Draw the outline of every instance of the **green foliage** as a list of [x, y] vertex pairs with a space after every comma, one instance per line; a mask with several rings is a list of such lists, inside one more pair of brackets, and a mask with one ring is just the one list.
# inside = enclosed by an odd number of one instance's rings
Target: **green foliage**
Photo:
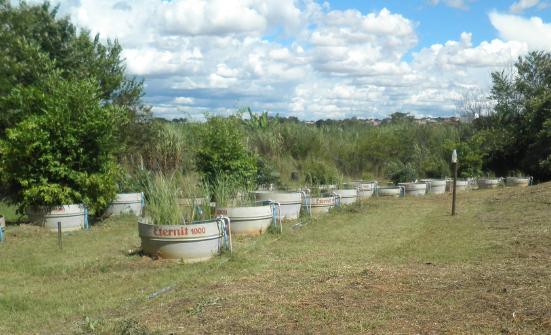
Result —
[[[143, 156], [146, 170], [158, 170], [192, 172], [194, 166], [207, 177], [208, 182], [212, 185], [218, 175], [228, 175], [240, 185], [250, 189], [256, 184], [261, 185], [275, 184], [282, 188], [298, 186], [302, 181], [310, 184], [335, 183], [337, 174], [342, 173], [348, 178], [360, 179], [364, 175], [369, 175], [371, 180], [389, 175], [389, 161], [395, 161], [403, 165], [407, 164], [415, 170], [418, 177], [441, 178], [450, 175], [450, 151], [458, 143], [467, 143], [468, 148], [460, 149], [477, 154], [462, 161], [461, 168], [465, 175], [478, 173], [483, 155], [475, 150], [478, 142], [468, 143], [473, 133], [471, 126], [442, 124], [419, 125], [409, 119], [373, 127], [360, 120], [324, 121], [313, 125], [286, 118], [266, 116], [267, 120], [262, 126], [251, 126], [251, 120], [242, 120], [238, 114], [229, 118], [209, 118], [208, 123], [190, 122], [154, 122], [154, 136], [136, 153]], [[247, 167], [241, 171], [235, 167], [241, 164]], [[164, 142], [163, 138], [178, 139]], [[242, 171], [246, 173], [246, 179], [241, 175]], [[235, 151], [235, 155], [227, 154]]]
[[81, 80], [65, 81], [56, 72], [39, 85], [13, 89], [10, 95], [4, 99], [5, 103], [20, 112], [25, 118], [7, 131], [6, 138], [0, 141], [0, 158], [2, 181], [7, 190], [6, 195], [11, 202], [19, 204], [21, 210], [33, 206], [55, 206], [74, 203], [83, 203], [89, 206], [91, 213], [100, 211], [107, 206], [116, 193], [116, 180], [118, 169], [114, 155], [117, 150], [119, 126], [126, 122], [126, 115], [123, 109], [110, 105], [101, 105], [99, 97], [101, 93], [96, 83], [90, 80]]
[[164, 173], [172, 173], [178, 171], [191, 171], [193, 167], [193, 153], [192, 148], [193, 142], [191, 139], [190, 132], [183, 127], [176, 124], [155, 122], [151, 124], [150, 135], [142, 145], [141, 154], [143, 162], [147, 169], [154, 171], [161, 171]]
[[414, 116], [410, 115], [409, 113], [395, 112], [390, 115], [390, 120], [389, 118], [390, 123], [406, 123], [411, 122], [414, 120]]
[[256, 166], [257, 166], [257, 170], [256, 185], [265, 185], [276, 184], [276, 185], [280, 183], [280, 177], [279, 179], [280, 174], [271, 166], [271, 164], [261, 157], [257, 157]]
[[91, 213], [99, 212], [107, 206], [116, 191], [116, 182], [120, 173], [116, 158], [123, 156], [125, 145], [136, 147], [143, 133], [147, 136], [149, 109], [141, 104], [140, 100], [143, 94], [143, 82], [126, 77], [121, 45], [116, 42], [100, 43], [99, 36], [91, 37], [88, 31], [76, 28], [67, 17], [58, 17], [58, 7], [51, 7], [48, 2], [37, 5], [22, 2], [16, 5], [2, 0], [0, 4], [0, 87], [0, 158], [3, 166], [0, 174], [3, 196], [18, 204], [20, 210], [33, 206], [54, 206], [70, 203], [85, 203], [90, 207]]
[[[0, 96], [5, 96], [17, 85], [32, 85], [38, 80], [49, 74], [52, 69], [57, 69], [63, 79], [82, 78], [94, 78], [99, 87], [99, 97], [104, 101], [127, 107], [128, 112], [135, 113], [144, 109], [140, 104], [140, 99], [143, 93], [143, 83], [132, 78], [125, 78], [125, 66], [121, 55], [122, 49], [118, 42], [109, 41], [105, 44], [100, 43], [99, 36], [92, 38], [87, 30], [79, 30], [70, 22], [68, 17], [58, 18], [57, 7], [52, 8], [48, 2], [38, 5], [30, 5], [23, 2], [14, 7], [8, 2], [0, 2], [0, 51], [0, 65]], [[0, 124], [2, 130], [15, 124], [9, 120], [0, 119], [4, 123]]]
[[451, 164], [451, 157], [453, 149], [457, 149], [458, 159], [458, 176], [464, 178], [481, 176], [483, 173], [484, 154], [482, 148], [485, 144], [486, 138], [486, 133], [477, 133], [467, 141], [456, 142], [448, 140], [444, 143], [449, 159], [449, 164]]
[[541, 180], [551, 179], [551, 172], [549, 161], [551, 154], [551, 138], [549, 129], [551, 117], [551, 52], [530, 52], [526, 57], [520, 57], [515, 64], [516, 71], [509, 73], [504, 71], [492, 73], [493, 86], [492, 91], [492, 97], [496, 102], [495, 113], [477, 120], [475, 124], [483, 133], [485, 138], [486, 168], [502, 175], [507, 175], [512, 171], [521, 170]]
[[260, 114], [252, 112], [251, 108], [246, 108], [239, 111], [242, 112], [247, 112], [249, 116], [249, 120], [247, 121], [247, 125], [251, 128], [265, 129], [269, 127], [269, 121], [268, 112], [264, 112]]
[[312, 158], [310, 158], [303, 163], [302, 169], [305, 175], [305, 183], [309, 185], [320, 185], [333, 184], [337, 183], [339, 173], [336, 167], [330, 163]]
[[182, 186], [179, 182], [179, 178], [175, 174], [167, 175], [160, 173], [152, 176], [146, 186], [145, 191], [146, 200], [147, 204], [146, 208], [146, 214], [151, 220], [153, 224], [162, 225], [177, 225], [184, 224], [184, 210], [179, 203], [179, 196], [182, 192]]
[[213, 190], [214, 201], [216, 202], [217, 207], [225, 207], [229, 205], [233, 199], [237, 198], [238, 190], [235, 185], [233, 180], [226, 175], [218, 175], [216, 179], [212, 188]]
[[140, 156], [138, 159], [132, 159], [128, 161], [124, 161], [117, 177], [117, 189], [119, 193], [131, 193], [142, 192], [146, 189], [148, 184], [152, 177], [152, 172], [144, 167], [143, 161]]
[[217, 207], [239, 207], [252, 206], [255, 202], [254, 197], [252, 197], [250, 191], [242, 186], [236, 184], [233, 179], [226, 175], [218, 175], [216, 181], [212, 187], [213, 191], [213, 196]]
[[417, 177], [417, 172], [411, 163], [407, 163], [405, 164], [399, 161], [392, 161], [388, 164], [387, 171], [388, 171], [386, 177], [396, 184], [400, 183], [416, 181]]
[[240, 119], [236, 117], [225, 118], [217, 117], [210, 117], [205, 125], [201, 134], [201, 141], [197, 153], [196, 162], [198, 170], [202, 172], [206, 178], [207, 182], [211, 185], [215, 183], [218, 175], [222, 174], [226, 175], [237, 184], [249, 188], [254, 187], [256, 180], [257, 173], [256, 158], [247, 149], [244, 142], [245, 138], [242, 131]]
[[[124, 108], [129, 122], [120, 131], [121, 137], [120, 146], [128, 146], [129, 150], [141, 146], [148, 134], [149, 129], [150, 109], [140, 103], [143, 92], [143, 82], [126, 76], [121, 46], [115, 41], [100, 42], [99, 36], [91, 37], [89, 32], [84, 29], [77, 29], [70, 21], [68, 17], [58, 17], [58, 7], [53, 7], [47, 2], [36, 5], [23, 2], [12, 6], [10, 1], [0, 1], [0, 96], [0, 138], [5, 136], [6, 129], [13, 127], [28, 116], [1, 98], [9, 95], [12, 90], [36, 85], [36, 83], [43, 81], [55, 71], [61, 80], [71, 81], [86, 78], [93, 80], [98, 87], [97, 97], [105, 104], [111, 104]], [[33, 113], [40, 113], [36, 108]]]

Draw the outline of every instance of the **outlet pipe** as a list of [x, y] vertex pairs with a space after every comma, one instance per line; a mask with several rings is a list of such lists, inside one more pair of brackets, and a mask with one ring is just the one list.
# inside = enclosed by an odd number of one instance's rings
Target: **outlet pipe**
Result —
[[401, 185], [399, 186], [400, 190], [400, 197], [405, 197], [405, 186]]
[[341, 195], [338, 194], [334, 192], [333, 191], [332, 196], [335, 197], [335, 207], [340, 207], [341, 205]]
[[217, 218], [217, 222], [222, 223], [222, 231], [223, 235], [224, 247], [227, 251], [228, 249], [231, 255], [232, 252], [232, 247], [231, 226], [231, 222], [230, 218], [222, 216], [221, 216]]
[[302, 196], [303, 202], [305, 204], [308, 214], [311, 218], [312, 215], [311, 210], [311, 205], [310, 190], [308, 189], [300, 191], [300, 192]]
[[90, 228], [88, 217], [88, 208], [86, 207], [84, 207], [84, 228], [85, 230], [89, 230]]

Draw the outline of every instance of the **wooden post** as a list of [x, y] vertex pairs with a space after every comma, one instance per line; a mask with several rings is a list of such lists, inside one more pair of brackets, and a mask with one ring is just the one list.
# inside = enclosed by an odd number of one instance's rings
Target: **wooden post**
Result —
[[456, 161], [454, 164], [453, 162], [454, 168], [454, 175], [453, 186], [452, 205], [452, 216], [455, 216], [456, 208], [456, 188], [457, 176], [458, 164]]
[[456, 188], [457, 180], [458, 164], [457, 151], [454, 149], [452, 153], [452, 157], [451, 159], [453, 166], [454, 176], [453, 181], [452, 210], [451, 216], [455, 216], [456, 208]]
[[63, 245], [62, 247], [62, 235], [61, 226], [61, 222], [59, 222], [57, 223], [58, 233], [58, 243], [59, 249], [62, 249]]

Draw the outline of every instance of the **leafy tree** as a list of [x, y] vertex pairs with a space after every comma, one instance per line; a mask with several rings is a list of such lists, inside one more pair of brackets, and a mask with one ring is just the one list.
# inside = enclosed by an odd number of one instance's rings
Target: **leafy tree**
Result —
[[399, 161], [392, 161], [388, 163], [387, 173], [387, 177], [396, 184], [406, 182], [411, 182], [417, 180], [417, 172], [411, 163], [404, 164]]
[[485, 140], [484, 135], [477, 134], [467, 141], [457, 141], [449, 140], [444, 143], [444, 147], [446, 150], [447, 162], [450, 162], [453, 149], [457, 149], [458, 159], [458, 176], [464, 178], [480, 176], [483, 174], [482, 169], [483, 169], [484, 155], [482, 148], [484, 140]]
[[390, 115], [390, 123], [398, 123], [411, 122], [414, 120], [414, 116], [410, 115], [409, 113], [395, 112]]
[[114, 177], [118, 168], [115, 155], [122, 155], [125, 144], [135, 148], [142, 145], [145, 136], [150, 136], [150, 110], [140, 102], [143, 92], [143, 82], [127, 77], [124, 62], [121, 56], [122, 49], [117, 41], [100, 42], [99, 36], [91, 37], [88, 31], [76, 28], [67, 17], [58, 17], [58, 7], [51, 7], [49, 3], [34, 5], [23, 2], [13, 6], [9, 0], [0, 0], [0, 161], [4, 163], [0, 170], [0, 176], [2, 196], [19, 205], [21, 210], [33, 206], [54, 206], [68, 203], [83, 202], [90, 206], [91, 211], [101, 211], [114, 196]]
[[237, 117], [233, 116], [228, 118], [216, 117], [210, 117], [207, 122], [200, 136], [202, 140], [197, 151], [196, 163], [199, 171], [203, 173], [210, 185], [214, 185], [218, 175], [223, 174], [232, 179], [238, 186], [253, 187], [256, 181], [257, 175], [256, 157], [247, 151], [244, 141], [245, 137], [241, 125], [241, 120]]
[[498, 139], [488, 141], [497, 144], [488, 151], [487, 167], [497, 172], [506, 173], [517, 170], [521, 170], [533, 175], [538, 179], [543, 180], [551, 179], [551, 170], [548, 163], [551, 159], [551, 136], [549, 136], [549, 120], [551, 120], [551, 52], [530, 52], [526, 57], [520, 57], [515, 65], [515, 72], [498, 72], [492, 73], [493, 87], [490, 95], [496, 102], [495, 113], [475, 123], [479, 129], [487, 130], [486, 135], [495, 135]]
[[[8, 0], [0, 0], [0, 89], [0, 98], [8, 95], [17, 86], [29, 86], [46, 77], [55, 69], [63, 80], [86, 78], [95, 81], [99, 88], [99, 96], [102, 102], [124, 107], [132, 122], [125, 133], [130, 133], [126, 138], [130, 140], [140, 133], [134, 130], [150, 118], [150, 110], [141, 104], [141, 98], [143, 94], [143, 83], [135, 78], [126, 78], [124, 61], [121, 57], [122, 48], [117, 41], [108, 41], [104, 44], [100, 42], [99, 35], [92, 38], [87, 30], [78, 30], [67, 17], [58, 18], [58, 7], [51, 7], [48, 2], [38, 5], [30, 5], [23, 2], [13, 7]], [[0, 99], [0, 137], [2, 137], [6, 129], [14, 126], [27, 116], [17, 110], [4, 105]], [[38, 113], [41, 111], [34, 110], [30, 113]]]
[[27, 117], [7, 130], [5, 138], [0, 141], [0, 170], [7, 200], [19, 205], [20, 211], [36, 206], [44, 206], [49, 207], [75, 203], [83, 203], [89, 206], [91, 213], [100, 211], [106, 207], [116, 193], [116, 177], [118, 170], [115, 155], [119, 141], [119, 129], [127, 122], [126, 114], [123, 108], [111, 105], [104, 105], [100, 99], [102, 92], [96, 81], [88, 79], [65, 81], [61, 74], [56, 71], [43, 81], [31, 86], [14, 88], [4, 101]]

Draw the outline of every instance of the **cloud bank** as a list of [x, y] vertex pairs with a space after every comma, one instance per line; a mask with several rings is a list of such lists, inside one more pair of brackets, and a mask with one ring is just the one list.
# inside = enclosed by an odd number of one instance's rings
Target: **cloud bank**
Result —
[[[333, 10], [328, 3], [321, 4], [310, 0], [175, 0], [171, 1], [143, 0], [82, 0], [61, 4], [62, 12], [67, 13], [77, 25], [87, 28], [105, 38], [117, 39], [122, 43], [129, 73], [146, 78], [146, 102], [152, 105], [155, 115], [163, 117], [197, 117], [206, 111], [225, 113], [244, 106], [309, 120], [352, 117], [383, 117], [396, 111], [409, 112], [418, 115], [449, 115], [455, 113], [455, 101], [470, 90], [489, 87], [489, 72], [512, 64], [517, 57], [535, 48], [551, 48], [550, 25], [537, 18], [525, 19], [518, 16], [494, 12], [488, 15], [492, 24], [500, 34], [500, 38], [473, 45], [471, 33], [465, 32], [451, 40], [412, 52], [419, 42], [416, 30], [419, 23], [385, 9], [376, 12], [362, 13], [356, 10]], [[465, 1], [443, 1], [451, 6], [464, 7]]]

